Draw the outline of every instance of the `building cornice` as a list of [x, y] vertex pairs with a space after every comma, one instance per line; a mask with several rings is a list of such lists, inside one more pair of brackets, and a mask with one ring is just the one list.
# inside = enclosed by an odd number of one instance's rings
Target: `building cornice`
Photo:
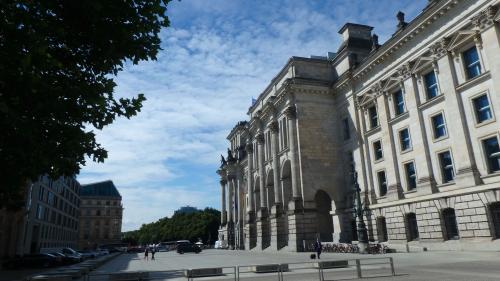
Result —
[[435, 0], [437, 3], [426, 9], [406, 26], [404, 30], [396, 34], [388, 40], [359, 65], [354, 71], [353, 78], [357, 80], [363, 77], [374, 67], [387, 59], [393, 53], [411, 41], [414, 37], [425, 29], [432, 23], [441, 17], [460, 1], [456, 0]]

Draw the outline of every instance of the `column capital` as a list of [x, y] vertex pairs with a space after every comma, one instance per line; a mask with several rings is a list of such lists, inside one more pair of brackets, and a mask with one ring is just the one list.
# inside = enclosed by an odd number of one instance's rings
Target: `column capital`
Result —
[[264, 136], [262, 132], [260, 132], [255, 136], [255, 140], [256, 139], [258, 144], [261, 145], [259, 144], [264, 144]]
[[269, 130], [273, 133], [277, 133], [279, 129], [279, 127], [277, 121], [273, 121], [269, 123], [268, 126]]
[[252, 154], [253, 152], [253, 144], [251, 142], [247, 142], [245, 145], [245, 150], [246, 150], [248, 154]]
[[296, 107], [293, 105], [285, 109], [284, 113], [287, 117], [291, 119], [295, 119], [296, 117]]
[[447, 55], [448, 52], [447, 47], [449, 43], [449, 39], [445, 38], [442, 38], [437, 42], [432, 45], [431, 45], [429, 49], [433, 57], [434, 57], [437, 59], [438, 59]]

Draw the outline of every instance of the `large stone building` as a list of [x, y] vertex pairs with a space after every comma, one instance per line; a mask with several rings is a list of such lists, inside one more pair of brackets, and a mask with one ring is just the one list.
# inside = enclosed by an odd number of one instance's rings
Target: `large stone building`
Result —
[[38, 253], [41, 249], [46, 248], [67, 247], [76, 248], [78, 238], [79, 212], [78, 212], [80, 201], [79, 195], [80, 185], [76, 179], [72, 177], [62, 177], [57, 180], [53, 180], [46, 176], [41, 176], [37, 182], [28, 185], [26, 189], [26, 200], [25, 204], [20, 211], [12, 212], [1, 210], [0, 213], [0, 257], [4, 257], [34, 253]]
[[78, 244], [80, 249], [94, 249], [100, 245], [117, 243], [121, 243], [121, 232], [123, 208], [121, 202], [122, 198], [120, 194], [112, 181], [106, 181], [83, 185], [80, 192], [81, 201], [80, 210], [80, 227], [79, 240]]
[[349, 242], [357, 239], [356, 224], [352, 214], [353, 200], [353, 168], [357, 174], [365, 207], [369, 238], [373, 241], [387, 241], [395, 246], [426, 247], [430, 249], [500, 249], [500, 179], [499, 123], [495, 117], [500, 115], [500, 0], [432, 0], [415, 19], [407, 23], [400, 12], [393, 36], [380, 46], [371, 26], [347, 23], [339, 31], [343, 40], [337, 52], [326, 57], [292, 57], [248, 110], [249, 121], [239, 122], [227, 137], [230, 142], [228, 156], [221, 161], [222, 224], [219, 238], [234, 248], [300, 251], [318, 237], [325, 241]]

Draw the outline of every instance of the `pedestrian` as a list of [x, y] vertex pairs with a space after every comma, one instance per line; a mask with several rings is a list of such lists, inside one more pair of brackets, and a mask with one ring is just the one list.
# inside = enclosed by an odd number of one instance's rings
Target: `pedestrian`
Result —
[[151, 260], [155, 260], [155, 255], [154, 257], [156, 250], [154, 246], [153, 246], [151, 250], [151, 258], [152, 256]]
[[322, 245], [319, 239], [318, 238], [314, 245], [315, 250], [317, 254], [317, 258], [320, 259], [320, 257], [322, 250]]
[[150, 247], [146, 247], [145, 250], [144, 259], [148, 260], [149, 248]]

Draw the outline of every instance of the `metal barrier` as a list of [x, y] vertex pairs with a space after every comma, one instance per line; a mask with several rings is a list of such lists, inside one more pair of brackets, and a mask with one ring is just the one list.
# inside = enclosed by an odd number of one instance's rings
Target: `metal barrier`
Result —
[[[238, 281], [248, 278], [255, 278], [257, 274], [267, 278], [264, 280], [273, 280], [284, 281], [287, 279], [287, 275], [291, 276], [295, 275], [295, 280], [299, 274], [308, 275], [317, 275], [319, 281], [324, 281], [328, 275], [334, 275], [336, 280], [342, 275], [347, 275], [348, 278], [383, 277], [396, 276], [393, 257], [375, 257], [373, 258], [351, 259], [323, 260], [317, 260], [304, 262], [265, 264], [257, 264], [226, 267], [200, 268], [195, 268], [178, 270], [156, 271], [125, 271], [112, 273], [96, 272], [92, 272], [83, 276], [80, 280], [87, 281], [134, 281], [157, 280], [169, 280], [171, 279], [192, 281], [196, 279], [211, 278], [220, 275], [222, 279]], [[370, 275], [369, 272], [378, 271], [384, 271], [385, 275]], [[390, 270], [386, 275], [385, 272], [388, 269]], [[52, 280], [50, 279], [39, 279], [42, 280]]]

